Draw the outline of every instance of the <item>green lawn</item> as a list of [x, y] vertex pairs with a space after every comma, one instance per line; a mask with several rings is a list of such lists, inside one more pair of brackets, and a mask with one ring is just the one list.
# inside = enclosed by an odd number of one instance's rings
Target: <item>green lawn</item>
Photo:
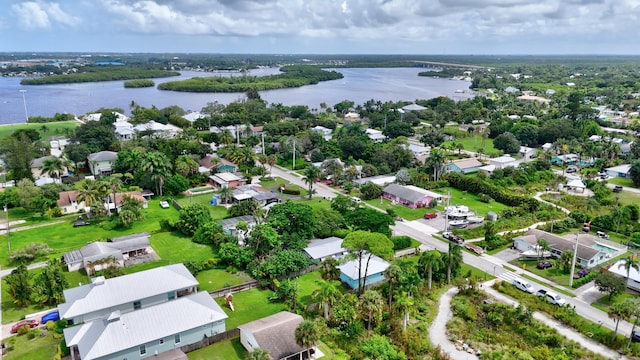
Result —
[[[10, 344], [13, 343], [13, 349], [6, 354], [3, 358], [6, 360], [20, 360], [24, 359], [33, 360], [48, 360], [52, 359], [56, 352], [57, 346], [61, 341], [62, 339], [56, 339], [52, 336], [53, 332], [44, 331], [45, 335], [44, 337], [39, 335], [32, 339], [28, 339], [27, 335], [15, 336], [7, 340]], [[42, 330], [39, 329], [31, 331], [35, 331], [39, 334]]]
[[413, 209], [406, 206], [400, 205], [395, 205], [390, 201], [386, 199], [373, 199], [371, 200], [363, 200], [368, 204], [374, 207], [384, 210], [391, 209], [395, 212], [397, 216], [407, 220], [414, 220], [422, 218], [426, 212], [432, 212], [436, 211], [435, 209], [425, 208], [419, 208]]
[[243, 360], [247, 351], [240, 342], [240, 338], [238, 337], [230, 340], [219, 342], [207, 347], [202, 348], [188, 353], [187, 356], [189, 360]]
[[212, 197], [216, 195], [214, 192], [205, 194], [181, 197], [176, 199], [179, 204], [184, 207], [193, 204], [201, 204], [207, 207], [210, 211], [213, 219], [223, 219], [228, 217], [228, 213], [227, 209], [223, 206], [214, 206], [210, 204]]
[[[69, 137], [65, 134], [65, 129], [69, 129], [72, 131], [81, 124], [76, 121], [62, 121], [64, 122], [44, 123], [38, 123], [28, 124], [24, 123], [20, 124], [15, 124], [0, 126], [0, 138], [10, 135], [13, 131], [21, 129], [33, 129], [38, 131], [42, 140], [46, 140], [50, 137], [59, 136]], [[43, 131], [43, 126], [45, 126], [46, 131]]]
[[288, 310], [284, 303], [275, 303], [269, 302], [268, 298], [272, 292], [268, 290], [251, 289], [233, 294], [233, 300], [235, 311], [232, 312], [226, 304], [224, 298], [215, 299], [229, 317], [226, 321], [226, 328], [229, 330], [235, 328], [240, 325], [277, 313], [284, 310]]
[[[492, 201], [487, 203], [480, 201], [478, 195], [464, 191], [452, 187], [448, 187], [443, 189], [436, 189], [431, 191], [447, 195], [446, 194], [450, 192], [451, 198], [449, 202], [451, 206], [458, 205], [463, 205], [467, 206], [479, 216], [485, 216], [488, 212], [492, 211], [498, 214], [504, 209], [508, 208], [510, 207], [496, 201]], [[438, 207], [443, 209], [445, 204], [443, 203]]]
[[633, 181], [630, 179], [615, 177], [617, 178], [612, 178], [608, 179], [608, 182], [612, 184], [619, 185], [627, 187], [634, 187], [633, 185]]
[[[448, 144], [455, 143], [459, 143], [463, 144], [465, 150], [475, 152], [482, 147], [483, 140], [481, 135], [476, 135], [472, 137], [456, 138], [455, 140], [446, 142]], [[487, 138], [484, 143], [483, 155], [496, 156], [501, 155], [501, 151], [494, 148], [492, 139]]]
[[231, 274], [224, 270], [218, 269], [213, 269], [200, 272], [196, 277], [196, 278], [200, 284], [199, 290], [208, 292], [219, 289], [248, 282], [254, 280], [243, 272]]
[[607, 313], [609, 306], [621, 302], [625, 299], [630, 298], [634, 298], [637, 296], [629, 292], [626, 292], [613, 296], [610, 300], [608, 295], [604, 295], [595, 302], [590, 305]]

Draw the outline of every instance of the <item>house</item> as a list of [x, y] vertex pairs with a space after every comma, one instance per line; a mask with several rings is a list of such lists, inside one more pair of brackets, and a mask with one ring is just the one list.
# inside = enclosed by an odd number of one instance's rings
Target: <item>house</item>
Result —
[[508, 86], [510, 87], [505, 88], [505, 90], [503, 90], [507, 93], [511, 93], [512, 94], [520, 91], [520, 89], [514, 87]]
[[631, 164], [624, 164], [616, 166], [607, 168], [605, 170], [608, 176], [614, 178], [630, 178], [630, 174]]
[[30, 165], [33, 176], [36, 179], [40, 178], [43, 174], [43, 168], [44, 164], [47, 160], [54, 159], [55, 159], [55, 157], [50, 155], [51, 156], [46, 156], [37, 158], [31, 161], [31, 165]]
[[344, 115], [344, 120], [347, 121], [354, 122], [358, 122], [362, 119], [360, 119], [360, 114], [350, 111]]
[[261, 186], [252, 184], [242, 185], [234, 188], [233, 195], [233, 202], [238, 203], [243, 201], [252, 200], [258, 202], [261, 206], [265, 206], [270, 204], [279, 202], [280, 195]]
[[86, 323], [94, 320], [106, 318], [115, 311], [119, 311], [123, 314], [174, 300], [197, 291], [198, 282], [184, 265], [180, 263], [161, 267], [108, 279], [101, 277], [95, 278], [88, 284], [64, 290], [65, 303], [58, 305], [58, 309], [61, 319], [70, 320], [73, 324]]
[[551, 157], [551, 162], [552, 164], [561, 165], [575, 165], [578, 163], [579, 157], [577, 154], [565, 154], [563, 155], [559, 155], [552, 158]]
[[209, 176], [209, 183], [218, 189], [225, 188], [230, 188], [232, 189], [239, 186], [246, 184], [246, 179], [232, 173], [226, 172], [221, 173], [216, 173]]
[[343, 256], [347, 254], [347, 249], [343, 248], [342, 245], [343, 239], [338, 237], [330, 237], [323, 239], [313, 239], [309, 241], [309, 244], [304, 250], [310, 258], [315, 260], [322, 261], [329, 257], [338, 258]]
[[498, 157], [489, 159], [489, 163], [490, 165], [494, 165], [497, 169], [503, 169], [507, 167], [515, 167], [519, 166], [517, 160], [509, 155], [505, 155]]
[[130, 140], [134, 138], [136, 132], [132, 124], [126, 121], [122, 121], [124, 122], [118, 122], [114, 123], [115, 129], [114, 131], [119, 140]]
[[153, 121], [148, 122], [143, 124], [138, 124], [132, 128], [138, 133], [143, 133], [150, 136], [157, 137], [168, 138], [172, 138], [178, 135], [183, 129], [170, 124], [164, 124]]
[[[583, 268], [591, 268], [609, 260], [609, 259], [625, 252], [626, 249], [608, 242], [588, 234], [578, 234], [577, 264]], [[546, 240], [548, 245], [551, 250], [551, 255], [557, 258], [561, 256], [564, 251], [573, 251], [576, 244], [576, 234], [567, 235], [567, 239], [538, 229], [530, 229], [523, 235], [516, 236], [514, 239], [514, 248], [523, 252], [530, 251], [537, 251], [538, 245], [538, 240], [542, 239]]]
[[324, 136], [327, 136], [332, 134], [333, 130], [319, 125], [312, 128], [310, 129], [314, 132]]
[[197, 111], [191, 111], [181, 117], [191, 123], [193, 123], [198, 120], [206, 117], [208, 115], [199, 112]]
[[234, 163], [226, 159], [211, 155], [207, 155], [199, 161], [199, 165], [204, 168], [208, 169], [211, 173], [221, 173], [225, 172], [234, 173], [238, 171], [238, 166]]
[[423, 106], [414, 103], [412, 104], [407, 105], [403, 107], [402, 106], [402, 110], [407, 111], [419, 111], [426, 110], [427, 108]]
[[517, 97], [518, 100], [533, 101], [537, 101], [542, 103], [547, 104], [551, 101], [550, 100], [542, 97], [530, 95], [523, 95]]
[[221, 225], [224, 232], [228, 235], [232, 235], [232, 236], [237, 234], [237, 225], [241, 222], [246, 223], [249, 229], [257, 224], [257, 223], [254, 217], [250, 215], [244, 215], [236, 217], [219, 220], [216, 222]]
[[[112, 239], [108, 242], [104, 242], [98, 241], [90, 243], [78, 250], [74, 250], [63, 254], [63, 259], [67, 267], [68, 271], [77, 271], [84, 267], [86, 273], [92, 275], [96, 272], [112, 266], [125, 266], [127, 261], [137, 259], [153, 252], [149, 242], [149, 233], [141, 233]], [[149, 257], [143, 260], [150, 260]], [[138, 263], [145, 261], [136, 261]]]
[[[434, 193], [428, 192], [426, 190], [413, 186], [405, 186], [393, 183], [395, 184], [390, 184], [383, 189], [382, 197], [396, 203], [404, 205], [411, 208], [427, 207], [434, 198]], [[436, 194], [440, 196], [442, 195]]]
[[385, 140], [386, 140], [386, 136], [379, 130], [368, 128], [366, 129], [365, 130], [366, 134], [369, 138], [375, 142], [381, 142]]
[[148, 199], [144, 197], [142, 193], [138, 191], [129, 191], [131, 192], [117, 193], [116, 194], [110, 193], [105, 199], [104, 206], [108, 213], [114, 212], [119, 212], [125, 198], [130, 198], [140, 202], [143, 208], [148, 208]]
[[[225, 320], [228, 316], [207, 292], [198, 293], [126, 313], [115, 310], [105, 317], [77, 326], [64, 329], [65, 344], [71, 349], [71, 360], [89, 360], [93, 359], [108, 360], [155, 358], [166, 352], [199, 342], [206, 338], [226, 331]], [[158, 278], [158, 282], [168, 282], [162, 280]]]
[[[358, 289], [359, 282], [363, 282], [364, 286], [375, 284], [385, 280], [383, 273], [390, 265], [388, 262], [376, 256], [372, 256], [369, 262], [366, 276], [363, 280], [359, 276], [359, 261], [355, 259], [339, 266], [338, 267], [340, 271], [340, 280], [353, 289]], [[367, 254], [363, 257], [361, 276], [365, 275], [366, 262]]]
[[583, 193], [586, 188], [586, 186], [582, 180], [578, 178], [573, 178], [575, 179], [570, 179], [567, 183], [564, 188], [569, 191], [571, 191], [579, 193]]
[[79, 211], [85, 211], [85, 202], [83, 201], [78, 202], [78, 196], [80, 195], [80, 191], [76, 190], [70, 191], [64, 191], [59, 193], [59, 197], [57, 201], [57, 206], [61, 208], [63, 214], [75, 213]]
[[393, 183], [397, 180], [395, 175], [377, 175], [379, 176], [368, 177], [364, 177], [357, 179], [356, 178], [353, 182], [356, 184], [361, 185], [368, 183], [373, 183], [380, 186], [385, 186], [389, 184]]
[[520, 149], [518, 153], [523, 159], [523, 162], [529, 162], [537, 159], [536, 150], [536, 149], [530, 147], [524, 146], [520, 146]]
[[609, 267], [608, 271], [622, 278], [626, 279], [628, 288], [637, 292], [640, 292], [640, 272], [636, 268], [632, 267], [630, 269], [629, 276], [627, 279], [627, 272], [624, 266], [626, 260], [623, 259], [618, 261]]
[[304, 320], [300, 315], [285, 311], [283, 311], [239, 326], [240, 334], [240, 341], [247, 351], [251, 352], [256, 349], [260, 348], [267, 351], [272, 359], [277, 360], [297, 360], [302, 358], [302, 354], [308, 350], [298, 345], [296, 341], [295, 330]]
[[464, 174], [475, 172], [483, 165], [477, 158], [469, 158], [463, 159], [453, 161], [445, 165], [445, 172], [454, 172]]
[[416, 159], [423, 157], [427, 157], [430, 153], [431, 147], [427, 146], [422, 146], [414, 144], [409, 144], [406, 148], [411, 151]]
[[112, 172], [112, 168], [116, 161], [118, 156], [118, 152], [106, 151], [99, 152], [90, 154], [87, 158], [92, 175], [96, 176], [101, 175], [110, 175]]

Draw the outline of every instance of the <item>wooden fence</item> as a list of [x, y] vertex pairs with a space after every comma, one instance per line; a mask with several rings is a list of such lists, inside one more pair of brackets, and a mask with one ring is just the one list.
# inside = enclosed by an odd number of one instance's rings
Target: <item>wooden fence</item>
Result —
[[186, 345], [180, 348], [184, 353], [187, 353], [213, 344], [219, 342], [238, 337], [240, 336], [240, 331], [237, 327], [233, 329], [229, 330], [222, 333], [217, 334], [213, 336], [204, 338], [200, 341], [192, 344]]
[[234, 293], [251, 289], [258, 287], [259, 281], [251, 281], [245, 283], [228, 287], [221, 289], [215, 290], [208, 293], [214, 298], [218, 298], [223, 296], [228, 293]]
[[181, 210], [182, 209], [182, 205], [180, 205], [174, 198], [172, 201], [173, 206], [178, 210]]

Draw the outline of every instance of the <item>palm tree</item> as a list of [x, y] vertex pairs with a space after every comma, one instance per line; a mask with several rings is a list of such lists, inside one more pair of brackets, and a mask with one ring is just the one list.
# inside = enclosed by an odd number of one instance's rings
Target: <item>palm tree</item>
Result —
[[233, 191], [232, 189], [227, 187], [223, 187], [218, 190], [218, 194], [221, 200], [224, 204], [228, 204], [231, 199], [232, 199], [233, 195]]
[[389, 284], [389, 292], [388, 305], [391, 310], [392, 305], [393, 291], [393, 286], [395, 282], [399, 281], [402, 274], [402, 270], [399, 266], [395, 264], [391, 264], [383, 273], [384, 277], [388, 280]]
[[295, 331], [296, 343], [300, 346], [307, 349], [307, 359], [310, 359], [310, 349], [316, 345], [319, 339], [319, 335], [318, 330], [314, 322], [307, 320], [303, 320], [298, 326]]
[[268, 156], [265, 154], [259, 154], [258, 156], [257, 154], [256, 160], [260, 163], [262, 167], [266, 170], [266, 166], [265, 166], [268, 162]]
[[252, 351], [248, 352], [246, 356], [245, 357], [246, 360], [272, 360], [272, 358], [269, 353], [269, 352], [261, 348], [257, 348]]
[[328, 257], [320, 263], [320, 271], [322, 279], [327, 280], [337, 280], [340, 275], [340, 270], [337, 268], [338, 262], [334, 257]]
[[550, 251], [550, 247], [547, 240], [542, 238], [539, 238], [537, 242], [537, 250], [539, 258], [539, 260], [542, 260], [545, 252]]
[[371, 323], [374, 317], [374, 316], [378, 316], [382, 313], [384, 305], [384, 301], [380, 293], [374, 290], [370, 289], [364, 292], [361, 296], [359, 305], [361, 310], [363, 314], [367, 319], [367, 330], [370, 335]]
[[48, 174], [55, 178], [60, 179], [61, 173], [64, 169], [64, 164], [62, 160], [58, 157], [52, 156], [44, 161], [42, 169], [42, 174]]
[[320, 303], [324, 310], [324, 318], [329, 321], [329, 310], [342, 295], [337, 286], [337, 282], [333, 281], [326, 281], [321, 283], [320, 287], [313, 292], [312, 297], [314, 299]]
[[175, 172], [185, 177], [186, 177], [195, 173], [198, 171], [199, 165], [191, 156], [187, 155], [182, 155], [175, 159]]
[[267, 164], [268, 164], [270, 168], [269, 172], [270, 176], [272, 171], [273, 166], [277, 163], [277, 156], [274, 154], [267, 156]]
[[619, 324], [620, 321], [628, 318], [632, 315], [633, 311], [632, 303], [625, 301], [612, 304], [607, 310], [608, 315], [610, 319], [614, 320], [616, 324], [615, 327], [613, 336], [611, 341], [614, 342], [616, 338], [617, 333]]
[[414, 305], [414, 302], [412, 298], [408, 293], [404, 292], [403, 292], [397, 302], [399, 308], [402, 310], [403, 314], [403, 327], [402, 325], [403, 332], [406, 332], [409, 314], [409, 308]]
[[426, 270], [428, 279], [428, 289], [432, 289], [432, 279], [433, 271], [439, 271], [444, 264], [442, 257], [442, 253], [437, 250], [430, 250], [422, 253], [418, 261], [420, 268]]
[[[122, 181], [120, 177], [115, 174], [114, 174], [104, 179], [103, 184], [104, 184], [109, 187], [110, 190], [113, 196], [114, 208], [116, 210], [116, 214], [118, 212], [117, 207], [116, 200], [116, 196], [117, 192], [121, 189], [122, 185]], [[107, 209], [110, 216], [110, 208], [108, 205]]]
[[446, 154], [441, 149], [435, 148], [431, 150], [429, 157], [426, 159], [425, 166], [433, 168], [434, 181], [438, 181], [444, 169], [444, 164], [446, 160]]
[[228, 129], [225, 129], [224, 131], [218, 134], [218, 143], [222, 145], [228, 145], [233, 143], [234, 139], [233, 135], [231, 133]]
[[156, 151], [151, 151], [146, 154], [143, 159], [140, 167], [142, 171], [146, 173], [156, 186], [156, 194], [162, 196], [162, 186], [164, 182], [164, 178], [171, 172], [171, 164], [167, 156], [160, 152]]
[[84, 180], [76, 184], [76, 188], [80, 191], [77, 198], [77, 203], [84, 202], [86, 207], [91, 207], [97, 202], [101, 199], [101, 193], [99, 185], [97, 181]]
[[627, 273], [627, 278], [626, 276], [627, 282], [630, 277], [630, 273], [631, 269], [635, 269], [635, 270], [640, 272], [640, 259], [637, 258], [633, 256], [628, 256], [628, 257], [624, 259], [624, 263], [619, 264], [617, 268], [623, 268], [625, 269]]
[[450, 285], [451, 281], [451, 275], [452, 269], [458, 266], [462, 261], [462, 251], [460, 246], [449, 241], [449, 250], [445, 258], [445, 262], [447, 267], [447, 281]]
[[317, 167], [313, 165], [309, 165], [304, 169], [303, 173], [304, 177], [303, 180], [308, 186], [308, 191], [309, 199], [311, 199], [314, 191], [313, 190], [313, 185], [318, 177], [321, 175], [321, 170]]

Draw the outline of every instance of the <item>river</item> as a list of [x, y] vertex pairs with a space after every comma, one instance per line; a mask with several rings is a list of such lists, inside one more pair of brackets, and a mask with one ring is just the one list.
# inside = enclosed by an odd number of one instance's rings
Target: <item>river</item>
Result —
[[[69, 113], [80, 115], [102, 108], [123, 108], [128, 114], [131, 101], [145, 107], [155, 106], [159, 108], [176, 105], [186, 110], [199, 110], [209, 102], [217, 101], [225, 105], [243, 97], [244, 93], [188, 93], [159, 90], [155, 87], [132, 89], [123, 88], [124, 81], [95, 82], [91, 83], [24, 86], [20, 84], [21, 78], [7, 77], [0, 77], [0, 124], [21, 123], [25, 121], [25, 102], [27, 116], [52, 116], [56, 113]], [[350, 100], [359, 105], [370, 99], [384, 101], [413, 101], [417, 99], [428, 99], [440, 96], [447, 96], [455, 100], [465, 99], [473, 96], [467, 81], [417, 76], [422, 68], [338, 68], [345, 78], [297, 88], [264, 91], [260, 93], [262, 98], [270, 103], [280, 103], [284, 105], [306, 105], [312, 109], [319, 109], [322, 102], [330, 106], [345, 100]], [[200, 76], [239, 76], [239, 73], [207, 73], [191, 71], [181, 71], [181, 76], [154, 80], [156, 84], [164, 82]], [[261, 76], [277, 73], [277, 68], [251, 70], [250, 75]]]

